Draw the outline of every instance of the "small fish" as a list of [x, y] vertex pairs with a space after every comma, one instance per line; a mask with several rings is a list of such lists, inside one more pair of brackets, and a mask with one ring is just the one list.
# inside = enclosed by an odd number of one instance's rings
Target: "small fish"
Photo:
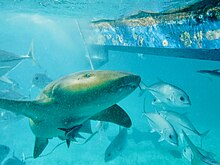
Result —
[[27, 98], [27, 96], [25, 96], [14, 90], [10, 89], [2, 89], [4, 90], [0, 90], [0, 98], [9, 99], [11, 99], [22, 100]]
[[48, 85], [51, 81], [52, 83], [52, 79], [48, 77], [45, 73], [37, 73], [33, 76], [32, 81], [32, 86], [37, 87], [41, 89], [45, 87], [47, 86], [45, 85]]
[[32, 41], [31, 46], [27, 54], [25, 55], [20, 56], [3, 50], [0, 50], [0, 78], [1, 76], [0, 80], [2, 81], [6, 81], [7, 83], [7, 79], [4, 78], [4, 76], [16, 68], [16, 66], [18, 66], [23, 60], [27, 59], [31, 59], [36, 63], [37, 63], [35, 58], [33, 54], [33, 43]]
[[75, 141], [76, 143], [76, 139], [75, 139], [76, 137], [86, 139], [80, 135], [79, 132], [79, 131], [82, 126], [83, 125], [77, 125], [79, 126], [75, 126], [71, 128], [67, 129], [63, 128], [58, 128], [61, 130], [65, 132], [66, 143], [68, 148], [69, 148], [70, 144], [71, 141]]
[[213, 70], [198, 70], [197, 72], [199, 73], [206, 74], [217, 77], [220, 77], [220, 69], [217, 69]]
[[191, 102], [189, 96], [186, 94], [187, 93], [178, 87], [171, 84], [166, 83], [166, 82], [161, 81], [159, 82], [154, 84], [150, 86], [147, 86], [142, 83], [143, 84], [141, 88], [142, 91], [147, 90], [155, 97], [155, 100], [151, 103], [154, 105], [166, 104], [167, 105], [173, 107], [187, 107], [191, 105]]
[[188, 145], [188, 148], [184, 148], [183, 153], [184, 157], [186, 157], [186, 159], [190, 161], [192, 165], [195, 165], [201, 162], [211, 165], [220, 165], [220, 162], [216, 161], [212, 156], [204, 155], [192, 142], [189, 138], [184, 131], [182, 131], [185, 139]]
[[[67, 147], [69, 148], [71, 140], [72, 141], [77, 142], [76, 138], [86, 139], [84, 137], [80, 135], [80, 131], [82, 133], [92, 134], [92, 138], [96, 133], [93, 133], [91, 127], [91, 122], [89, 120], [80, 125], [75, 126], [71, 128], [65, 129], [67, 128], [59, 128], [57, 129], [61, 130], [65, 132], [65, 137], [60, 137], [60, 139], [65, 140], [66, 140]], [[87, 143], [88, 138], [86, 141]]]
[[21, 160], [14, 156], [10, 158], [9, 158], [2, 163], [2, 165], [25, 165], [26, 164], [24, 160]]
[[105, 162], [109, 162], [109, 161], [113, 160], [121, 154], [127, 145], [127, 128], [123, 128], [119, 133], [113, 140], [107, 148], [105, 152], [105, 159], [104, 157]]
[[[184, 148], [182, 152], [183, 156], [189, 161], [191, 162], [194, 156], [192, 151], [190, 147], [188, 146], [184, 147]], [[209, 159], [215, 159], [216, 155], [214, 153], [206, 151], [204, 149], [197, 147], [198, 151], [203, 155], [206, 157], [209, 157]]]
[[171, 144], [175, 146], [178, 146], [178, 136], [175, 130], [171, 124], [165, 119], [159, 115], [159, 114], [155, 112], [156, 113], [146, 113], [145, 111], [144, 115], [147, 117], [148, 121], [149, 124], [152, 130], [151, 129], [151, 133], [155, 132], [159, 133], [161, 137], [160, 138], [158, 141], [159, 142], [164, 141], [164, 140]]
[[6, 158], [10, 151], [10, 148], [9, 147], [4, 145], [0, 145], [0, 165], [2, 161]]
[[171, 111], [158, 111], [158, 114], [171, 123], [172, 125], [175, 129], [177, 133], [180, 137], [182, 142], [183, 142], [183, 137], [182, 130], [184, 130], [187, 135], [195, 135], [195, 134], [201, 137], [202, 138], [206, 136], [209, 132], [209, 130], [204, 132], [205, 133], [200, 133], [191, 122], [186, 116], [186, 115], [181, 114], [177, 112]]

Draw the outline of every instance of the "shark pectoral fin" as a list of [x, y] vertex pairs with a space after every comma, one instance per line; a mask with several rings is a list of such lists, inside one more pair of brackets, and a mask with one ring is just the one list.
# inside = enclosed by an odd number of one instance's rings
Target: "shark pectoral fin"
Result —
[[120, 125], [124, 127], [128, 127], [127, 128], [131, 127], [132, 123], [130, 118], [126, 112], [119, 106], [116, 104], [104, 110], [90, 118], [92, 120], [96, 120], [110, 122]]
[[47, 145], [48, 144], [48, 140], [49, 139], [45, 138], [36, 137], [35, 139], [35, 143], [33, 157], [36, 158], [41, 154]]

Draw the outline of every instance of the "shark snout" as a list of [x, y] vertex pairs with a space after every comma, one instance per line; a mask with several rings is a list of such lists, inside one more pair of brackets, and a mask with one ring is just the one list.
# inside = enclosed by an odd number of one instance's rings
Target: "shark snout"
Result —
[[137, 75], [129, 73], [124, 73], [124, 76], [120, 79], [122, 80], [122, 84], [136, 88], [137, 87], [138, 87], [141, 81], [141, 77]]

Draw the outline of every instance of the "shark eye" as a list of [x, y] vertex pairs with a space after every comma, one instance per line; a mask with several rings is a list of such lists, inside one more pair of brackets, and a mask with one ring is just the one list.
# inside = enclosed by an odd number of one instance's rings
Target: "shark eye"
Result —
[[185, 99], [182, 95], [180, 98], [181, 101], [185, 101]]
[[92, 75], [93, 74], [87, 73], [82, 76], [85, 78], [90, 78]]

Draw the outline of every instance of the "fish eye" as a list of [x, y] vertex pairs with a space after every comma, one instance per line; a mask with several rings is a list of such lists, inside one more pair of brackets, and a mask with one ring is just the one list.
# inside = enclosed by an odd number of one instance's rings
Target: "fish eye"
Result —
[[171, 135], [169, 135], [169, 138], [172, 139], [174, 137]]
[[108, 153], [108, 157], [112, 156], [111, 155], [111, 153]]
[[38, 77], [35, 77], [35, 80], [38, 80]]
[[181, 101], [185, 101], [185, 99], [182, 95], [180, 98]]

